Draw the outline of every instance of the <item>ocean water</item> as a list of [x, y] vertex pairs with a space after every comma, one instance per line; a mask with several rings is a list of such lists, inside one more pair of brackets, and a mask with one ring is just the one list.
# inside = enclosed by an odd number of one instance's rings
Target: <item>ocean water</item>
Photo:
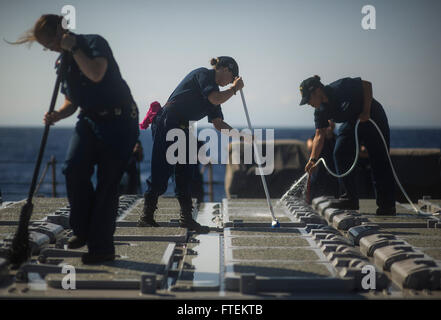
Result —
[[[43, 131], [43, 128], [26, 128], [0, 127], [0, 188], [4, 201], [14, 201], [23, 199], [27, 196]], [[50, 131], [40, 173], [42, 173], [47, 162], [54, 156], [57, 162], [56, 169], [56, 186], [57, 196], [62, 197], [66, 196], [64, 177], [62, 173], [62, 167], [73, 128], [59, 128], [53, 127]], [[399, 128], [391, 130], [391, 148], [441, 148], [441, 129], [424, 129]], [[144, 150], [144, 159], [141, 163], [141, 181], [143, 191], [146, 186], [145, 181], [150, 173], [150, 159], [152, 143], [150, 130], [143, 130], [140, 137]], [[314, 132], [314, 128], [306, 129], [299, 129], [275, 128], [275, 139], [297, 139], [306, 141]], [[220, 201], [225, 195], [224, 185], [225, 165], [218, 164], [213, 166], [214, 194], [214, 201]], [[49, 169], [47, 175], [36, 195], [52, 196], [52, 175]], [[173, 195], [173, 184], [170, 183], [166, 194]], [[208, 170], [205, 170], [204, 181], [208, 180]], [[210, 201], [207, 194], [204, 201]], [[205, 191], [208, 192], [208, 185], [205, 185]]]

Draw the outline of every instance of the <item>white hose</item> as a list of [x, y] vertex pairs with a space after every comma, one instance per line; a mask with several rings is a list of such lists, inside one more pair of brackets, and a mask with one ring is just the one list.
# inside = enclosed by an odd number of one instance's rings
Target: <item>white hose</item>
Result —
[[[358, 128], [360, 121], [361, 120], [357, 120], [354, 131], [355, 135], [355, 144], [356, 152], [354, 161], [352, 165], [348, 171], [340, 175], [337, 174], [331, 171], [331, 169], [327, 166], [326, 162], [323, 157], [318, 160], [315, 165], [316, 166], [321, 162], [322, 162], [327, 171], [333, 176], [337, 178], [341, 178], [346, 176], [350, 174], [354, 169], [358, 160], [359, 156], [359, 149], [358, 132]], [[380, 130], [372, 119], [369, 119], [376, 127], [378, 131], [383, 139], [383, 141], [385, 144], [388, 156], [389, 156], [389, 151], [387, 147], [387, 145], [383, 136]], [[389, 159], [390, 161], [390, 156]], [[391, 165], [392, 167], [392, 162]]]
[[[400, 188], [405, 197], [413, 209], [418, 215], [427, 216], [434, 216], [439, 214], [427, 213], [423, 212], [416, 207], [411, 200], [400, 182], [393, 166], [391, 158], [389, 154], [389, 150], [385, 139], [380, 129], [376, 123], [372, 119], [368, 119], [374, 126], [377, 130], [382, 140], [385, 147], [386, 152], [392, 171], [395, 180]], [[352, 165], [348, 171], [344, 173], [339, 175], [331, 171], [327, 165], [323, 157], [319, 159], [315, 165], [316, 166], [321, 162], [322, 162], [327, 171], [333, 176], [337, 178], [341, 178], [346, 176], [351, 173], [354, 169], [358, 160], [359, 154], [358, 125], [359, 127], [360, 120], [357, 120], [354, 131], [356, 148], [356, 152], [354, 161]], [[306, 172], [300, 179], [296, 181], [286, 193], [280, 199], [277, 204], [281, 204], [289, 194], [308, 174]]]
[[[374, 126], [377, 130], [382, 140], [385, 147], [386, 152], [392, 171], [395, 180], [409, 203], [417, 214], [425, 216], [432, 216], [436, 214], [426, 213], [419, 210], [413, 203], [410, 199], [399, 180], [394, 168], [391, 158], [389, 154], [389, 150], [385, 139], [380, 129], [376, 123], [372, 119], [368, 119]], [[318, 160], [316, 164], [317, 166], [321, 161], [328, 172], [333, 176], [337, 178], [341, 178], [351, 173], [355, 167], [358, 160], [359, 154], [358, 128], [360, 121], [359, 119], [355, 126], [354, 135], [355, 133], [356, 153], [355, 158], [353, 163], [350, 169], [346, 172], [340, 175], [336, 174], [329, 169], [323, 157]]]

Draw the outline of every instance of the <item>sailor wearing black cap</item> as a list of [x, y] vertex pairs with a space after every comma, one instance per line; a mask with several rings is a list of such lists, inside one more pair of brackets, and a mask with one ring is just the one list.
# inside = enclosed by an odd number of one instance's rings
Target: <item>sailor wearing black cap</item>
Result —
[[[325, 130], [329, 125], [328, 119], [338, 123], [342, 123], [338, 131], [334, 152], [334, 156], [337, 173], [342, 174], [350, 168], [355, 156], [355, 138], [354, 133], [356, 121], [360, 120], [358, 131], [360, 141], [366, 148], [368, 152], [373, 174], [373, 183], [375, 190], [378, 215], [395, 215], [395, 204], [394, 179], [383, 142], [375, 127], [368, 121], [371, 117], [380, 129], [386, 141], [388, 149], [390, 145], [390, 133], [387, 116], [381, 104], [372, 97], [372, 84], [359, 78], [343, 78], [325, 86], [320, 81], [320, 76], [314, 76], [303, 81], [300, 86], [302, 98], [300, 105], [308, 104], [315, 108], [314, 117], [316, 132], [310, 158], [305, 168], [308, 173], [312, 171], [322, 150], [325, 137]], [[347, 193], [338, 200], [333, 202], [332, 207], [337, 208], [359, 210], [359, 200], [356, 188], [355, 177], [352, 173], [340, 180]]]
[[[166, 135], [169, 130], [179, 128], [185, 132], [188, 147], [189, 128], [189, 121], [197, 121], [207, 116], [209, 121], [218, 130], [226, 129], [230, 130], [233, 128], [223, 121], [224, 117], [220, 105], [229, 99], [244, 86], [242, 79], [238, 77], [239, 71], [236, 61], [232, 57], [222, 56], [211, 60], [212, 69], [200, 68], [191, 71], [180, 83], [173, 92], [165, 105], [156, 115], [152, 123], [152, 130], [153, 144], [151, 166], [151, 174], [147, 181], [147, 190], [144, 195], [145, 201], [143, 213], [138, 223], [139, 226], [158, 226], [154, 219], [154, 212], [157, 208], [158, 197], [166, 191], [170, 176], [174, 174], [176, 185], [175, 191], [181, 208], [180, 217], [180, 226], [202, 233], [209, 232], [208, 227], [203, 227], [192, 219], [192, 203], [190, 186], [192, 181], [194, 165], [190, 164], [188, 160], [188, 148], [186, 153], [187, 160], [185, 164], [170, 164], [166, 157], [168, 147], [175, 141], [166, 141]], [[225, 86], [231, 83], [233, 84], [228, 90], [220, 91], [219, 86]]]

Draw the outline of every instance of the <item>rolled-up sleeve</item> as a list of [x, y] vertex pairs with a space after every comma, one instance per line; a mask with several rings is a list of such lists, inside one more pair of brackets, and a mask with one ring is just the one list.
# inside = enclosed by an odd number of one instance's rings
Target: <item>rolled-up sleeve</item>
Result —
[[221, 107], [220, 105], [215, 105], [217, 106], [211, 105], [211, 107], [209, 107], [209, 110], [207, 114], [208, 122], [211, 123], [212, 123], [213, 119], [220, 118], [223, 120], [224, 120], [224, 118]]
[[96, 35], [89, 43], [90, 54], [92, 58], [100, 57], [104, 57], [107, 58], [111, 56], [111, 51], [110, 47], [107, 42], [104, 38], [98, 35]]
[[321, 108], [315, 110], [314, 115], [315, 128], [318, 129], [327, 128], [329, 125], [329, 121], [328, 123], [329, 117], [329, 116], [326, 111], [326, 110], [323, 109], [323, 107], [319, 107]]

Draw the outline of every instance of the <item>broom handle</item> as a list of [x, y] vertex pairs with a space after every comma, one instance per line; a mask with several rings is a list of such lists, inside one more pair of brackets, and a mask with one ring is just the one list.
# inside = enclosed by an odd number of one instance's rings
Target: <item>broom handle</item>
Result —
[[[33, 174], [32, 180], [28, 194], [27, 203], [31, 203], [36, 187], [36, 185], [40, 168], [48, 136], [50, 125], [46, 123], [44, 130], [43, 136], [41, 142], [39, 152]], [[64, 65], [64, 60], [66, 56], [66, 53], [63, 53], [60, 60], [60, 65], [58, 69], [57, 74], [56, 80], [52, 96], [48, 113], [54, 112], [55, 105], [57, 98], [61, 80], [62, 69]]]
[[[272, 204], [271, 203], [267, 186], [265, 177], [264, 176], [261, 166], [261, 160], [258, 152], [257, 145], [253, 137], [253, 144], [255, 152], [254, 153], [257, 159], [256, 159], [260, 174], [266, 197], [267, 202], [270, 209], [273, 220], [276, 220], [273, 210]], [[240, 89], [240, 93], [245, 113], [247, 120], [248, 126], [251, 131], [252, 136], [253, 134], [253, 127], [252, 127], [247, 107], [242, 89]]]

